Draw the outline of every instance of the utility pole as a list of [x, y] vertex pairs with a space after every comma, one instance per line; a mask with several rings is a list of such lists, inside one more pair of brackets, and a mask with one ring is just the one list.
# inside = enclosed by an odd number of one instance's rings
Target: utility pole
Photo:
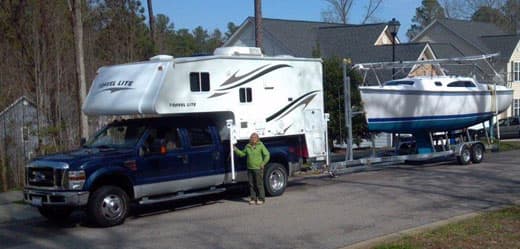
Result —
[[153, 50], [154, 54], [156, 51], [156, 46], [155, 48], [156, 43], [155, 34], [155, 18], [153, 13], [152, 0], [147, 0], [147, 5], [148, 9], [149, 19], [150, 32]]
[[255, 0], [255, 46], [259, 48], [262, 48], [263, 39], [262, 22], [262, 21], [261, 0]]

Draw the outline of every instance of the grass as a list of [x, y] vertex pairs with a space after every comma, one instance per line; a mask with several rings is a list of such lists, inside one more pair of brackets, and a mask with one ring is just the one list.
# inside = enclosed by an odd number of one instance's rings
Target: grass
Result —
[[499, 147], [499, 151], [505, 151], [516, 150], [520, 150], [520, 141], [501, 141]]
[[470, 248], [474, 249], [487, 248], [501, 249], [520, 248], [520, 206], [513, 206], [513, 207], [491, 212], [466, 220], [447, 225], [433, 230], [429, 232], [420, 233], [415, 235], [403, 237], [397, 241], [377, 246], [373, 249], [416, 249], [423, 248], [430, 249], [453, 248]]

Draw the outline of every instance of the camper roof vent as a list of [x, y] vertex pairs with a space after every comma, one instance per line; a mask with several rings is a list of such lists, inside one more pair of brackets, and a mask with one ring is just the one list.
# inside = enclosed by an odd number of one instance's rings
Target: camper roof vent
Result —
[[170, 55], [157, 55], [155, 56], [150, 58], [150, 61], [170, 61], [174, 59], [174, 57]]
[[219, 47], [221, 48], [217, 48], [214, 52], [214, 55], [231, 56], [262, 56], [262, 53], [260, 48], [254, 47]]

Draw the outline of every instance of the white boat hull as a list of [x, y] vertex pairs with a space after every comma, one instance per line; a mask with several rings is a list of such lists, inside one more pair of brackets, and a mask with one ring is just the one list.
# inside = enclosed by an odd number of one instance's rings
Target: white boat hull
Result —
[[498, 85], [495, 98], [494, 91], [478, 89], [473, 90], [445, 91], [417, 90], [410, 90], [380, 87], [360, 87], [361, 94], [369, 130], [383, 132], [408, 133], [415, 133], [419, 131], [446, 131], [464, 128], [488, 120], [492, 115], [505, 111], [512, 102], [512, 90]]

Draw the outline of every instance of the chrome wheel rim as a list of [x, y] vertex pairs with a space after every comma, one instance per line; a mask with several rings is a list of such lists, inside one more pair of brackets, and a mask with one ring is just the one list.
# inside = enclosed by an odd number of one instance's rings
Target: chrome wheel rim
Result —
[[470, 156], [470, 151], [466, 149], [465, 148], [462, 152], [462, 156], [461, 154], [463, 160], [465, 161], [463, 162], [466, 162], [470, 161], [471, 155]]
[[474, 149], [474, 156], [476, 160], [481, 160], [483, 156], [483, 151], [481, 147], [480, 146], [476, 146]]
[[283, 188], [285, 184], [285, 178], [283, 172], [280, 170], [282, 169], [274, 169], [269, 176], [269, 182], [272, 190], [277, 191]]
[[101, 206], [101, 212], [103, 216], [107, 219], [112, 220], [117, 219], [123, 215], [125, 208], [123, 202], [123, 201], [119, 196], [112, 194], [107, 196], [103, 199]]

